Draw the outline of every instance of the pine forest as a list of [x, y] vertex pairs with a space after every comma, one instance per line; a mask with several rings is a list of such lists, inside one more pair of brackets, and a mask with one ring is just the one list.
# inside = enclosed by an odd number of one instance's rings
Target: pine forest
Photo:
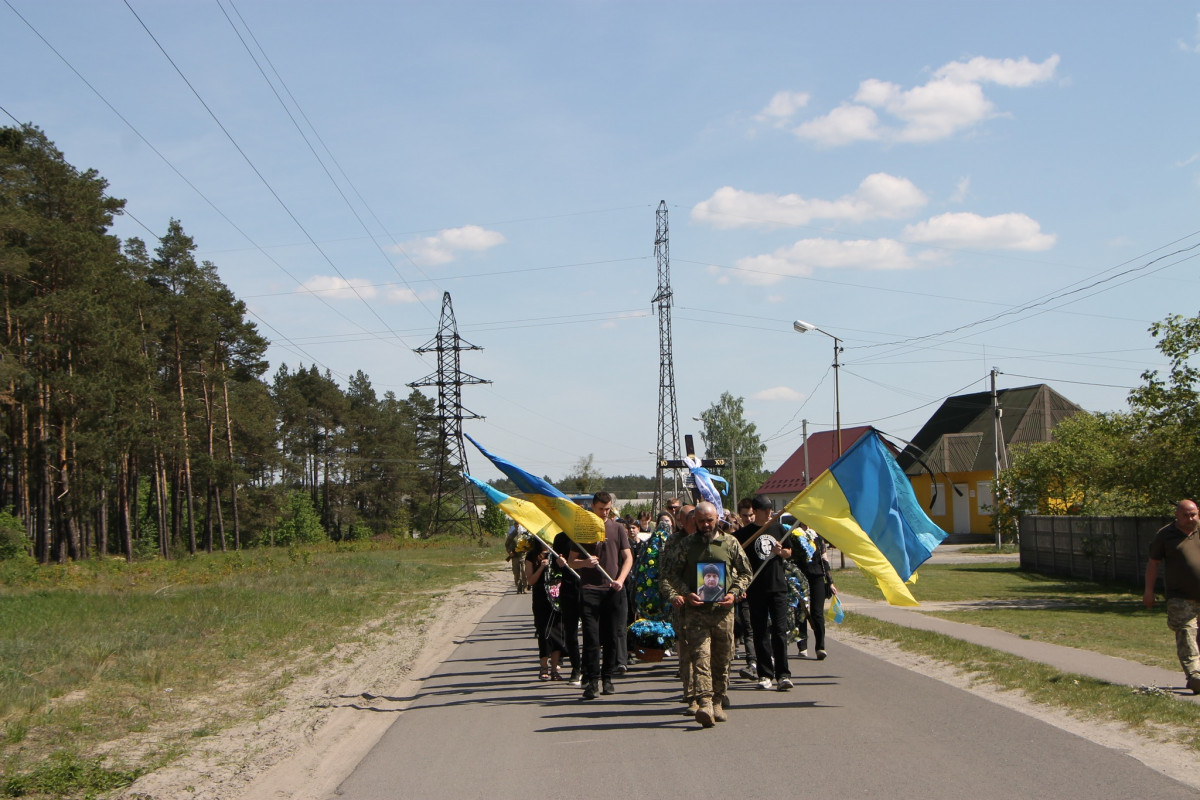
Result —
[[220, 281], [217, 264], [196, 260], [197, 245], [175, 219], [156, 241], [120, 240], [108, 232], [125, 201], [108, 196], [103, 176], [73, 167], [38, 128], [0, 127], [0, 281], [3, 287], [5, 334], [0, 350], [0, 404], [4, 417], [0, 440], [0, 527], [43, 564], [108, 554], [128, 559], [332, 539], [338, 541], [420, 530], [427, 515], [436, 443], [432, 402], [415, 390], [407, 396], [377, 395], [368, 376], [358, 371], [343, 390], [327, 371], [282, 366], [267, 379], [267, 341], [248, 317], [246, 306]]

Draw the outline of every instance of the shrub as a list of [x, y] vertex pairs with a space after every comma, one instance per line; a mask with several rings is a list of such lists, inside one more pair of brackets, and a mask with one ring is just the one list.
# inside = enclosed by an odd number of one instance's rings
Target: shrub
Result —
[[24, 557], [29, 555], [29, 541], [26, 534], [23, 522], [11, 513], [11, 507], [0, 510], [0, 560], [6, 560]]
[[281, 515], [272, 532], [275, 545], [282, 546], [320, 542], [325, 539], [325, 533], [310, 497], [303, 491], [294, 491], [289, 494]]

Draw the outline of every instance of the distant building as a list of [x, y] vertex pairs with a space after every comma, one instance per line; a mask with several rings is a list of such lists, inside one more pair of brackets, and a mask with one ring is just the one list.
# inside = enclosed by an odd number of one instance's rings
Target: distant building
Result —
[[[992, 490], [995, 466], [995, 429], [991, 393], [987, 391], [947, 398], [898, 458], [899, 465], [909, 477], [917, 497], [932, 520], [949, 533], [992, 534], [991, 522], [993, 501]], [[1054, 426], [1084, 409], [1043, 384], [996, 391], [1001, 415], [1002, 463], [1008, 463], [1012, 444], [1050, 441]]]
[[[806, 442], [789, 457], [783, 463], [759, 488], [758, 494], [765, 495], [771, 499], [776, 510], [780, 510], [813, 480], [828, 468], [839, 457], [836, 431], [822, 431], [809, 436]], [[871, 429], [868, 425], [842, 429], [842, 451], [846, 450], [865, 433]], [[807, 452], [809, 473], [805, 472], [805, 452]]]

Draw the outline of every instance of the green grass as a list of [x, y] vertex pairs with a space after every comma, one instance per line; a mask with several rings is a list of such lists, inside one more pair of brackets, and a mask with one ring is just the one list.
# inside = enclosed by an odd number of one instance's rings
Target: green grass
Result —
[[[1109, 586], [1068, 578], [1021, 571], [1017, 564], [1005, 562], [990, 562], [975, 564], [934, 564], [920, 567], [918, 581], [910, 588], [920, 602], [949, 602], [979, 600], [1052, 600], [1080, 602], [1101, 598], [1111, 601], [1127, 600], [1134, 597], [1131, 589], [1118, 586]], [[855, 595], [873, 598], [881, 596], [873, 583], [855, 568], [834, 571], [833, 578], [839, 589]]]
[[[128, 777], [154, 768], [178, 754], [187, 744], [252, 715], [257, 704], [270, 701], [307, 663], [302, 654], [326, 652], [368, 620], [391, 616], [415, 622], [425, 616], [437, 591], [468, 580], [503, 560], [499, 542], [484, 547], [461, 541], [422, 543], [400, 549], [368, 543], [300, 549], [255, 550], [131, 564], [112, 559], [42, 567], [25, 562], [0, 562], [0, 784], [10, 796], [81, 797], [107, 786], [105, 773]], [[102, 744], [147, 731], [190, 706], [218, 684], [239, 687], [231, 702], [196, 719], [194, 727], [130, 763], [99, 764], [92, 756]], [[78, 790], [40, 788], [55, 782], [63, 785], [80, 780]]]
[[[983, 601], [1028, 603], [1030, 607], [1003, 607], [956, 610], [917, 610], [940, 618], [1003, 630], [1029, 639], [1090, 650], [1170, 670], [1178, 669], [1172, 634], [1166, 628], [1164, 608], [1161, 601], [1153, 611], [1143, 608], [1141, 594], [1131, 588], [1021, 571], [1017, 564], [1007, 563], [927, 565], [921, 568], [912, 592], [920, 603]], [[834, 572], [834, 580], [840, 591], [868, 598], [879, 598], [879, 592], [867, 578], [853, 568]]]
[[893, 642], [902, 650], [931, 657], [966, 672], [978, 681], [1021, 692], [1033, 702], [1063, 709], [1080, 718], [1122, 723], [1147, 736], [1173, 741], [1200, 753], [1200, 705], [1181, 701], [1170, 695], [1111, 684], [1084, 676], [1061, 672], [1051, 667], [940, 634], [908, 628], [861, 615], [848, 614], [842, 626], [852, 632]]
[[987, 545], [982, 545], [962, 548], [960, 552], [964, 554], [1015, 554], [1019, 552], [1019, 548], [1017, 544], [1003, 543], [998, 548], [995, 544]]

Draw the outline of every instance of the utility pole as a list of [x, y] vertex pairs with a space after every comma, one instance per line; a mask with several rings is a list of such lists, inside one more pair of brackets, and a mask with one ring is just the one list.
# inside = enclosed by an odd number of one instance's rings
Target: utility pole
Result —
[[[438, 332], [434, 339], [414, 351], [418, 353], [437, 352], [437, 371], [419, 381], [407, 384], [411, 388], [436, 386], [438, 391], [435, 419], [438, 423], [437, 462], [432, 493], [432, 519], [426, 536], [433, 536], [458, 523], [466, 522], [468, 534], [482, 540], [473, 492], [470, 483], [463, 478], [463, 473], [468, 471], [467, 461], [462, 432], [462, 420], [484, 419], [462, 407], [461, 390], [464, 385], [491, 384], [487, 381], [461, 372], [460, 355], [462, 351], [483, 349], [465, 342], [458, 334], [450, 293], [444, 292]], [[449, 506], [452, 499], [458, 501]]]
[[992, 511], [995, 534], [995, 545], [998, 552], [1001, 546], [1001, 532], [997, 519], [999, 511], [1000, 497], [1000, 484], [999, 479], [1002, 449], [1004, 446], [1003, 441], [1002, 410], [999, 405], [996, 385], [997, 369], [993, 367], [990, 374], [992, 407], [994, 420], [993, 430], [994, 438], [994, 466]]
[[669, 272], [669, 236], [667, 207], [664, 199], [657, 208], [655, 246], [658, 284], [657, 291], [650, 303], [657, 306], [659, 325], [659, 386], [656, 460], [657, 476], [654, 507], [656, 514], [665, 507], [666, 491], [664, 470], [671, 469], [672, 494], [677, 496], [680, 484], [678, 469], [667, 464], [679, 463], [679, 445], [680, 439], [673, 369], [671, 310], [673, 300]]
[[807, 488], [811, 482], [811, 478], [809, 454], [809, 442], [807, 430], [807, 419], [802, 419], [802, 431], [804, 454], [804, 488]]

